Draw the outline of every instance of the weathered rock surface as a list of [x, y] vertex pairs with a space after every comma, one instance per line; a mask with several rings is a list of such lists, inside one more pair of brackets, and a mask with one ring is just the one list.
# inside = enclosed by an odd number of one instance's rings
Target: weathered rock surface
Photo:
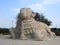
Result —
[[18, 18], [15, 30], [15, 38], [23, 39], [27, 39], [40, 40], [47, 40], [49, 38], [54, 38], [55, 37], [55, 33], [51, 32], [50, 28], [44, 23], [42, 22], [38, 22], [34, 20], [36, 19], [32, 18], [36, 15], [35, 14], [31, 12], [33, 11], [29, 8], [22, 8], [20, 11], [19, 15], [18, 13]]

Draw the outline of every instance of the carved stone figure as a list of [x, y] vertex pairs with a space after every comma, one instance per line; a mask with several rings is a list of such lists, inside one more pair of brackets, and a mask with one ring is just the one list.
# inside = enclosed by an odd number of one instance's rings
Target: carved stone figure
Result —
[[51, 32], [50, 28], [44, 23], [42, 22], [38, 22], [34, 19], [35, 13], [32, 13], [32, 10], [29, 8], [22, 8], [19, 13], [17, 19], [18, 17], [16, 26], [15, 31], [15, 38], [23, 39], [27, 39], [40, 40], [47, 40], [49, 38], [54, 38], [56, 36], [55, 33]]

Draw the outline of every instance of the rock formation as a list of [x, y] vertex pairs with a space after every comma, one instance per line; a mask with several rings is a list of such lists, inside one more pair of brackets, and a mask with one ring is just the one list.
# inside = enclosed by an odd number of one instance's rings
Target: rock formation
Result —
[[19, 13], [17, 19], [18, 17], [16, 27], [14, 33], [15, 31], [15, 38], [19, 39], [17, 38], [22, 39], [27, 39], [40, 40], [47, 40], [49, 37], [50, 39], [55, 37], [55, 33], [51, 32], [50, 28], [44, 23], [42, 22], [38, 22], [34, 19], [35, 13], [32, 13], [32, 10], [29, 8], [22, 8]]

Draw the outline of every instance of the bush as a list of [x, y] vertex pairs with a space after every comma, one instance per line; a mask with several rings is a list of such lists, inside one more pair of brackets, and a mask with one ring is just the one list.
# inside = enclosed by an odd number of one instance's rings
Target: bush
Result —
[[5, 34], [3, 35], [7, 34], [11, 34], [9, 32], [9, 29], [7, 28], [0, 28], [0, 34]]
[[52, 33], [53, 32], [58, 36], [60, 36], [60, 28], [51, 28]]

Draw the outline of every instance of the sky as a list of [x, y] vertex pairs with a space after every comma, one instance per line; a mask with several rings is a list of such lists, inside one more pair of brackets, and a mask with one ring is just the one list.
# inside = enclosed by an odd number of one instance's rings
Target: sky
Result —
[[[16, 20], [17, 15], [19, 12], [21, 8], [31, 8], [32, 10], [32, 11], [40, 13], [43, 13], [46, 18], [52, 21], [52, 25], [49, 27], [55, 27], [60, 28], [60, 0], [0, 0], [0, 27], [5, 28], [9, 28], [13, 26], [14, 28], [16, 26], [16, 22], [17, 18]], [[13, 20], [13, 25], [12, 23]]]

